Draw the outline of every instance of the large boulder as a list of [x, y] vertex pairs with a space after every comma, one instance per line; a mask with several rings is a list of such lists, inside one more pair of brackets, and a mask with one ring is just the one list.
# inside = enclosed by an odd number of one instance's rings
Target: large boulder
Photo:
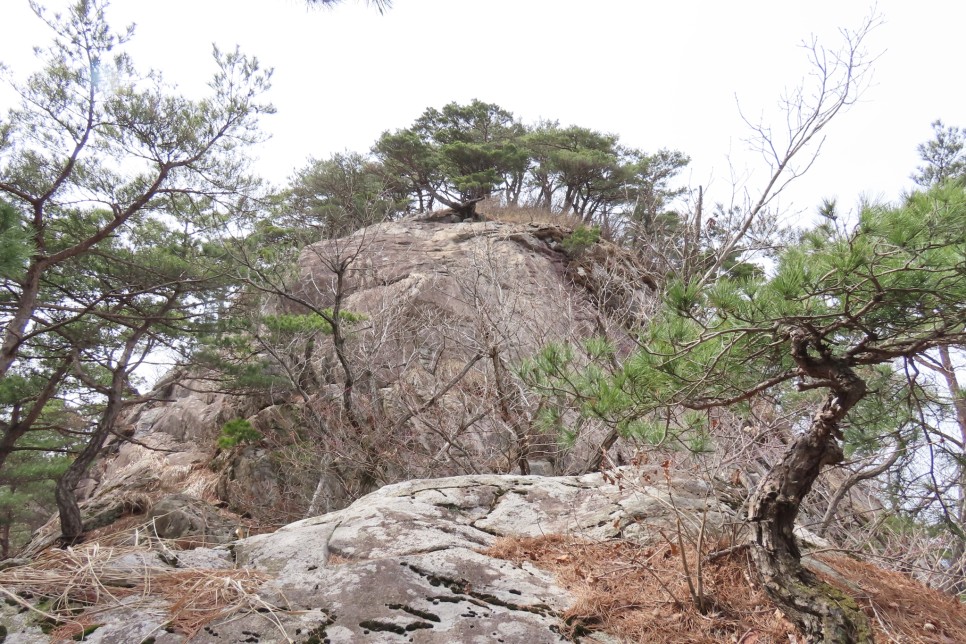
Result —
[[240, 536], [239, 530], [243, 530], [238, 523], [218, 512], [208, 504], [193, 497], [182, 494], [174, 494], [164, 498], [153, 506], [147, 516], [150, 533], [162, 539], [177, 540], [196, 546], [208, 546], [232, 542]]
[[[597, 540], [623, 536], [642, 541], [654, 539], [678, 521], [703, 522], [710, 538], [735, 518], [734, 510], [718, 501], [712, 490], [699, 481], [630, 470], [619, 473], [563, 477], [481, 475], [405, 482], [387, 486], [340, 511], [294, 523], [271, 534], [256, 535], [224, 547], [200, 548], [163, 557], [133, 565], [130, 551], [113, 563], [113, 570], [151, 569], [157, 588], [166, 574], [209, 576], [250, 573], [262, 580], [246, 599], [245, 607], [206, 624], [192, 635], [191, 642], [331, 642], [414, 642], [448, 644], [455, 642], [539, 642], [572, 641], [562, 615], [577, 599], [550, 574], [527, 563], [516, 564], [486, 554], [499, 537], [574, 534]], [[136, 599], [97, 607], [97, 626], [84, 641], [123, 644], [151, 639], [156, 644], [185, 642], [187, 635], [172, 626], [172, 612], [179, 602], [148, 592]], [[14, 642], [46, 642], [23, 620], [5, 619]], [[607, 641], [601, 635], [579, 641]]]
[[[122, 431], [131, 441], [116, 439], [80, 486], [84, 507], [98, 508], [124, 495], [141, 494], [149, 505], [170, 494], [185, 494], [275, 526], [317, 512], [339, 509], [380, 484], [406, 479], [490, 472], [522, 472], [521, 449], [532, 473], [569, 474], [596, 469], [604, 446], [618, 464], [627, 454], [587, 426], [575, 444], [563, 448], [554, 436], [535, 430], [534, 410], [514, 381], [513, 368], [551, 342], [578, 341], [605, 330], [618, 343], [630, 341], [616, 318], [638, 311], [652, 295], [631, 258], [617, 249], [582, 254], [578, 261], [562, 250], [568, 231], [549, 224], [451, 223], [409, 220], [369, 227], [343, 239], [323, 241], [305, 248], [299, 257], [299, 278], [292, 286], [297, 297], [321, 309], [333, 305], [339, 259], [350, 260], [344, 276], [342, 309], [365, 316], [365, 322], [354, 327], [345, 347], [357, 378], [353, 393], [365, 425], [361, 435], [347, 425], [341, 411], [345, 377], [327, 335], [314, 340], [314, 354], [305, 366], [302, 392], [243, 393], [229, 390], [205, 374], [176, 370], [159, 382], [155, 400], [133, 408], [123, 421]], [[265, 438], [261, 442], [221, 451], [215, 446], [221, 426], [233, 419], [247, 419]], [[624, 265], [622, 283], [594, 284], [579, 276], [594, 273], [595, 256], [611, 270]], [[267, 297], [261, 305], [267, 313], [305, 312], [288, 299]], [[619, 316], [601, 312], [602, 300], [613, 313], [617, 291], [626, 305]]]

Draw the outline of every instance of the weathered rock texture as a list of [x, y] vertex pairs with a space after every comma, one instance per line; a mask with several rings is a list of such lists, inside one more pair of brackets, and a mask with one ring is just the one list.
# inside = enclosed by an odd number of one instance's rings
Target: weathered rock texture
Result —
[[[561, 615], [576, 599], [549, 574], [528, 564], [520, 566], [482, 553], [499, 537], [579, 534], [596, 540], [621, 536], [638, 540], [661, 539], [659, 531], [671, 528], [679, 517], [686, 522], [705, 520], [709, 539], [735, 518], [733, 509], [720, 502], [706, 485], [692, 478], [666, 481], [660, 473], [626, 470], [619, 484], [601, 474], [567, 477], [482, 475], [411, 481], [387, 486], [342, 510], [288, 525], [272, 534], [258, 535], [215, 549], [200, 548], [177, 554], [182, 569], [252, 569], [267, 576], [248, 605], [273, 611], [240, 613], [206, 626], [191, 642], [304, 642], [543, 643], [571, 641]], [[155, 644], [183, 642], [185, 635], [166, 631], [168, 602], [149, 596], [97, 613], [98, 628], [85, 641], [122, 644], [153, 638]], [[7, 618], [9, 642], [45, 642], [23, 614], [17, 619]], [[115, 565], [137, 567], [129, 555]], [[595, 635], [578, 641], [608, 641]]]
[[[577, 445], [563, 450], [553, 437], [534, 429], [534, 410], [512, 369], [551, 341], [575, 341], [603, 331], [619, 342], [628, 342], [620, 322], [646, 309], [650, 294], [646, 278], [633, 260], [614, 249], [594, 248], [575, 257], [561, 250], [567, 231], [551, 225], [487, 222], [443, 223], [406, 220], [367, 228], [343, 239], [319, 242], [300, 253], [298, 279], [288, 285], [294, 298], [266, 297], [261, 308], [273, 313], [305, 313], [311, 307], [330, 307], [339, 292], [342, 309], [366, 316], [350, 328], [345, 351], [356, 381], [352, 393], [362, 431], [348, 426], [344, 409], [345, 374], [328, 335], [293, 340], [274, 362], [263, 354], [266, 370], [291, 376], [291, 384], [265, 391], [233, 389], [202, 374], [171, 373], [157, 386], [157, 400], [132, 409], [121, 430], [134, 441], [116, 440], [81, 486], [84, 516], [92, 529], [125, 515], [143, 513], [167, 495], [185, 495], [264, 522], [278, 524], [340, 507], [381, 485], [407, 479], [491, 472], [576, 473], [595, 469], [604, 435], [587, 430]], [[228, 450], [217, 450], [216, 439], [222, 424], [236, 418], [248, 419], [265, 440]], [[337, 288], [338, 265], [344, 264], [342, 291]], [[610, 451], [616, 463], [622, 458], [619, 444]], [[607, 272], [623, 275], [605, 281]], [[53, 523], [44, 532], [55, 535]]]

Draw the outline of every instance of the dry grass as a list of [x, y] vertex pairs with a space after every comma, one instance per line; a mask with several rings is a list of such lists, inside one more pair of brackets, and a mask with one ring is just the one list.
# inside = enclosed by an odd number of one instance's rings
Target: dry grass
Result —
[[[777, 642], [788, 643], [790, 634], [801, 636], [763, 594], [748, 583], [744, 555], [736, 555], [704, 565], [707, 611], [702, 615], [691, 602], [679, 550], [672, 544], [647, 547], [627, 541], [593, 542], [570, 536], [551, 535], [537, 538], [510, 538], [500, 540], [484, 554], [520, 563], [526, 561], [554, 573], [563, 585], [575, 594], [577, 602], [564, 616], [574, 634], [590, 631], [603, 631], [627, 641], [656, 643], [739, 642], [743, 644]], [[692, 563], [693, 553], [688, 553]]]
[[[845, 557], [834, 557], [823, 555], [821, 560], [843, 575], [850, 583], [862, 589], [862, 595], [855, 598], [871, 620], [877, 642], [954, 644], [966, 641], [966, 607], [954, 597], [926, 587], [919, 582], [901, 573], [885, 570], [872, 564]], [[835, 585], [835, 578], [822, 578]], [[855, 595], [854, 589], [850, 594]]]
[[[578, 598], [574, 605], [564, 616], [574, 635], [589, 631], [603, 631], [626, 641], [657, 643], [732, 642], [743, 644], [791, 641], [789, 635], [803, 641], [802, 635], [750, 580], [747, 555], [740, 551], [704, 564], [707, 609], [702, 615], [691, 600], [679, 550], [674, 544], [647, 547], [627, 541], [593, 542], [573, 536], [551, 535], [535, 538], [506, 538], [500, 540], [484, 554], [520, 563], [527, 562], [551, 572]], [[856, 586], [863, 592], [855, 598], [871, 620], [877, 642], [953, 644], [966, 641], [966, 608], [956, 598], [927, 588], [907, 576], [850, 558], [821, 556], [821, 560], [843, 576], [822, 578], [854, 596]], [[693, 565], [695, 552], [687, 552], [688, 559]]]
[[356, 563], [360, 560], [347, 557], [342, 556], [334, 553], [330, 553], [326, 561], [326, 566], [337, 566]]
[[248, 569], [222, 570], [190, 570], [169, 571], [153, 582], [163, 597], [171, 603], [172, 625], [181, 631], [192, 635], [205, 625], [236, 613], [270, 609], [256, 594], [256, 589], [268, 578], [264, 575]]
[[[574, 536], [552, 535], [535, 538], [504, 538], [484, 554], [520, 563], [527, 562], [553, 573], [577, 600], [563, 616], [574, 636], [591, 631], [605, 631], [625, 641], [661, 643], [732, 642], [742, 644], [801, 641], [801, 635], [749, 579], [747, 555], [742, 551], [704, 563], [706, 610], [702, 614], [691, 599], [679, 547], [671, 543], [647, 546], [627, 541], [594, 542]], [[29, 563], [0, 571], [0, 594], [39, 614], [39, 620], [54, 628], [50, 634], [54, 641], [73, 638], [98, 625], [100, 614], [120, 605], [158, 604], [168, 607], [168, 627], [191, 637], [208, 623], [255, 611], [268, 612], [270, 620], [276, 609], [263, 603], [255, 591], [268, 577], [250, 570], [219, 570], [171, 567], [156, 563], [158, 541], [153, 546], [89, 543], [73, 548], [48, 550]], [[823, 555], [820, 560], [842, 575], [825, 579], [851, 593], [869, 617], [878, 642], [952, 644], [966, 641], [966, 609], [957, 599], [926, 587], [904, 575], [848, 558]], [[693, 568], [696, 553], [688, 550], [687, 557]], [[330, 564], [346, 563], [336, 557]]]
[[582, 224], [582, 219], [571, 214], [566, 215], [552, 212], [543, 208], [538, 208], [523, 206], [508, 206], [486, 203], [481, 203], [478, 207], [479, 212], [486, 220], [508, 223], [543, 224], [550, 224], [560, 226], [567, 229], [573, 229]]
[[[167, 626], [190, 637], [206, 624], [236, 614], [269, 608], [254, 592], [268, 577], [250, 570], [215, 570], [199, 568], [175, 568], [154, 564], [156, 551], [147, 546], [108, 546], [98, 543], [89, 543], [73, 548], [48, 550], [27, 564], [0, 571], [0, 591], [9, 598], [40, 614], [41, 620], [57, 625], [56, 636], [68, 639], [96, 624], [98, 613], [123, 604], [129, 606], [148, 601], [161, 601], [167, 605], [170, 619]], [[29, 597], [29, 604], [22, 597]]]

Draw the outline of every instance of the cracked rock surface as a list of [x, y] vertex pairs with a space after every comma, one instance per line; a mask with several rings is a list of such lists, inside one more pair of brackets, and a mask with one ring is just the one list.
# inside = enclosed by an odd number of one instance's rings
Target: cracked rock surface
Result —
[[[618, 486], [612, 476], [553, 477], [484, 475], [410, 481], [385, 487], [339, 511], [291, 524], [271, 534], [258, 535], [219, 548], [194, 550], [181, 561], [203, 560], [208, 567], [245, 567], [265, 573], [269, 579], [258, 589], [258, 604], [276, 609], [228, 618], [208, 625], [190, 641], [215, 643], [240, 642], [422, 642], [426, 643], [495, 642], [538, 644], [571, 640], [561, 616], [576, 599], [549, 574], [528, 564], [519, 565], [482, 554], [498, 537], [569, 533], [600, 540], [620, 536], [647, 540], [674, 522], [674, 507], [685, 510], [681, 516], [699, 521], [705, 511], [709, 526], [721, 526], [735, 515], [698, 481], [659, 478], [626, 469]], [[157, 644], [183, 642], [185, 636], [164, 631], [163, 611], [152, 602], [141, 611], [129, 605], [99, 616], [105, 622], [85, 641], [118, 643], [150, 640]], [[605, 642], [606, 636], [590, 636], [578, 641]]]

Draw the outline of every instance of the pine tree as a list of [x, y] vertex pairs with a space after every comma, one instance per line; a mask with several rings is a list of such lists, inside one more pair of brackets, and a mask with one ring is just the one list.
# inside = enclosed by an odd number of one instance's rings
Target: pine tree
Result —
[[[3, 212], [4, 243], [2, 253], [4, 288], [0, 297], [3, 325], [0, 335], [0, 382], [21, 395], [6, 399], [0, 413], [0, 477], [7, 476], [6, 461], [41, 429], [80, 436], [72, 461], [58, 481], [56, 493], [65, 539], [76, 540], [83, 532], [83, 524], [73, 488], [98, 453], [124, 407], [137, 400], [135, 368], [161, 346], [178, 348], [190, 326], [225, 300], [214, 293], [225, 270], [217, 268], [210, 242], [225, 218], [244, 211], [259, 185], [246, 171], [245, 146], [262, 139], [256, 121], [274, 109], [259, 98], [269, 87], [270, 73], [239, 52], [214, 52], [215, 68], [210, 97], [196, 102], [171, 93], [159, 76], [139, 74], [123, 49], [134, 28], [116, 32], [106, 23], [106, 0], [77, 0], [64, 15], [49, 16], [37, 5], [34, 10], [52, 31], [52, 43], [36, 51], [44, 67], [15, 88], [23, 99], [0, 122], [0, 196], [6, 203]], [[70, 405], [91, 420], [78, 431], [43, 420], [52, 404]]]
[[[915, 396], [886, 397], [882, 378], [890, 378], [896, 364], [915, 371], [915, 362], [933, 349], [961, 345], [966, 337], [966, 189], [952, 183], [909, 196], [899, 207], [867, 206], [853, 229], [844, 229], [826, 221], [802, 236], [799, 242], [780, 253], [773, 276], [722, 277], [712, 282], [681, 282], [668, 286], [664, 306], [640, 341], [640, 350], [612, 369], [614, 349], [601, 340], [585, 349], [595, 360], [587, 367], [579, 367], [573, 351], [552, 346], [524, 370], [530, 382], [556, 400], [567, 390], [583, 415], [606, 420], [621, 432], [646, 438], [656, 433], [651, 419], [657, 410], [679, 407], [694, 411], [738, 407], [767, 394], [780, 401], [792, 390], [813, 395], [813, 413], [749, 499], [746, 521], [752, 530], [751, 551], [764, 587], [810, 636], [826, 641], [862, 641], [869, 633], [864, 615], [839, 594], [831, 593], [800, 565], [800, 553], [792, 531], [802, 502], [823, 469], [843, 461], [845, 452], [860, 443], [881, 442], [886, 420], [917, 415]], [[700, 414], [669, 429], [683, 442], [699, 441], [705, 433]], [[919, 386], [910, 379], [904, 386]]]

